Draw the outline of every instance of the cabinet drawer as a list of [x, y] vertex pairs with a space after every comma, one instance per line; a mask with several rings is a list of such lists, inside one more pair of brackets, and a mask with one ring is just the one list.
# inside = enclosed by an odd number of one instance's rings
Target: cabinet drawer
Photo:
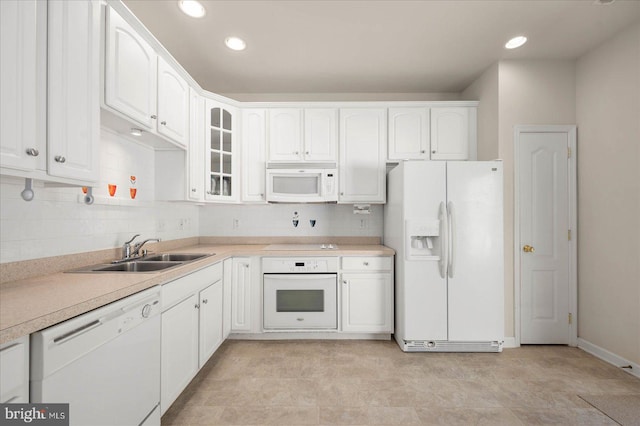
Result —
[[164, 311], [186, 297], [197, 292], [210, 284], [222, 279], [222, 261], [215, 264], [197, 271], [181, 278], [175, 280], [163, 285], [161, 291], [162, 311]]
[[342, 270], [366, 271], [370, 271], [391, 270], [392, 266], [392, 258], [388, 256], [361, 256], [357, 257], [342, 257]]

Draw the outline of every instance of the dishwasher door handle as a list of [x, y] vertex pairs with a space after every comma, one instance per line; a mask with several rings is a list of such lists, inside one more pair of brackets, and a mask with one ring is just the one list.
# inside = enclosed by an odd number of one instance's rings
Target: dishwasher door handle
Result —
[[98, 319], [83, 325], [75, 329], [61, 335], [53, 339], [53, 343], [57, 345], [62, 344], [91, 330], [101, 325], [102, 325], [102, 320]]

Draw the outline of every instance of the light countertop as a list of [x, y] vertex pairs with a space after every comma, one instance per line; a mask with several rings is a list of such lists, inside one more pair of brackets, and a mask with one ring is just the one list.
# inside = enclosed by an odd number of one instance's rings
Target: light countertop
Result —
[[[268, 244], [239, 244], [233, 245], [197, 244], [169, 250], [173, 253], [201, 253], [214, 255], [184, 264], [164, 271], [139, 273], [73, 273], [57, 272], [0, 283], [0, 344], [45, 328], [159, 284], [166, 283], [202, 268], [234, 256], [387, 256], [395, 254], [393, 250], [381, 245], [350, 245], [340, 244], [337, 250], [267, 250]], [[94, 261], [85, 264], [98, 263]]]

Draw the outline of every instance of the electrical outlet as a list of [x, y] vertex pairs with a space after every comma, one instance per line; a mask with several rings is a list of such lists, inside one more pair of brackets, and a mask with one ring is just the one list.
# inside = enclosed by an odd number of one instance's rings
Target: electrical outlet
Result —
[[367, 229], [368, 227], [368, 219], [360, 219], [359, 229]]
[[233, 219], [233, 229], [238, 229], [240, 227], [240, 223], [239, 219], [235, 218], [237, 219]]
[[185, 226], [185, 220], [183, 219], [179, 219], [178, 224], [178, 229], [180, 230], [184, 230]]

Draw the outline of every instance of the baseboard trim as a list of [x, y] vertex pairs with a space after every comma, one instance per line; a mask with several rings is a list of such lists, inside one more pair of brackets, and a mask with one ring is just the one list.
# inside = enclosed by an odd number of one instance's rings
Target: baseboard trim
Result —
[[505, 337], [504, 340], [503, 348], [516, 348], [521, 346], [518, 343], [517, 345], [516, 338], [514, 337]]
[[[578, 338], [578, 347], [583, 350], [611, 364], [620, 368], [624, 371], [636, 377], [640, 378], [640, 364], [635, 363], [617, 355], [582, 338]], [[631, 366], [631, 368], [622, 368], [622, 366]]]

